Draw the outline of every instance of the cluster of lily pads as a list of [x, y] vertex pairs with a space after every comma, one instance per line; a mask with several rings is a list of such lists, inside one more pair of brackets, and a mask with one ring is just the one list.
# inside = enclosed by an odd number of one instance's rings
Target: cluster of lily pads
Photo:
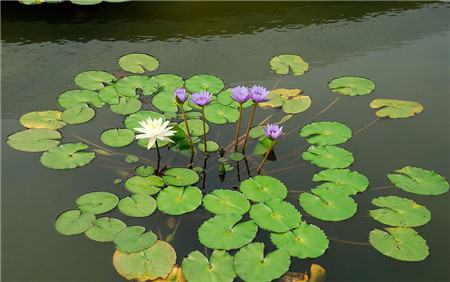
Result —
[[[265, 175], [250, 177], [239, 183], [239, 191], [228, 189], [200, 189], [196, 186], [207, 171], [201, 167], [170, 167], [160, 171], [149, 164], [137, 166], [134, 175], [125, 181], [124, 186], [130, 195], [121, 198], [110, 192], [90, 192], [79, 197], [75, 202], [77, 207], [59, 215], [55, 223], [56, 230], [63, 235], [85, 234], [91, 240], [102, 242], [114, 242], [116, 249], [113, 258], [114, 268], [126, 279], [142, 281], [164, 278], [168, 281], [231, 281], [237, 276], [246, 281], [272, 281], [288, 271], [292, 257], [300, 259], [320, 257], [329, 248], [329, 239], [320, 228], [303, 220], [298, 209], [286, 200], [288, 189], [279, 179]], [[206, 140], [206, 135], [213, 125], [219, 126], [239, 121], [243, 109], [252, 108], [252, 117], [257, 107], [278, 110], [285, 114], [275, 125], [282, 124], [310, 107], [312, 100], [299, 89], [276, 88], [270, 91], [268, 102], [254, 103], [251, 99], [241, 104], [232, 99], [231, 91], [219, 77], [206, 74], [195, 75], [185, 80], [180, 76], [172, 74], [146, 75], [159, 67], [159, 61], [147, 54], [128, 54], [118, 59], [121, 69], [133, 75], [115, 74], [96, 70], [83, 72], [75, 76], [75, 84], [81, 88], [63, 92], [58, 97], [58, 104], [63, 110], [36, 111], [23, 115], [19, 121], [27, 129], [8, 135], [7, 143], [14, 149], [27, 152], [42, 152], [40, 159], [42, 165], [52, 169], [71, 169], [87, 165], [99, 154], [105, 154], [104, 149], [126, 147], [134, 142], [147, 149], [149, 139], [136, 139], [136, 130], [142, 121], [149, 119], [171, 120], [170, 125], [175, 133], [170, 142], [158, 142], [158, 147], [167, 147], [171, 152], [187, 156], [197, 151], [211, 154], [220, 151], [217, 155], [219, 172], [225, 172], [234, 168], [229, 160], [240, 161], [245, 157], [245, 152], [231, 151], [218, 140]], [[357, 212], [357, 205], [352, 196], [367, 189], [370, 181], [363, 174], [347, 169], [354, 161], [353, 153], [339, 146], [352, 138], [352, 130], [342, 123], [330, 121], [311, 122], [299, 130], [299, 135], [311, 145], [301, 156], [305, 160], [324, 169], [313, 176], [313, 181], [321, 183], [309, 192], [301, 193], [299, 199], [300, 207], [311, 216], [326, 221], [341, 221], [351, 217]], [[400, 260], [417, 261], [425, 259], [428, 254], [426, 243], [412, 228], [427, 223], [432, 216], [426, 208], [408, 199], [390, 196], [373, 199], [373, 204], [381, 208], [370, 211], [371, 218], [393, 227], [371, 230], [369, 241], [372, 246], [383, 254]], [[109, 217], [96, 217], [116, 209], [125, 216], [142, 218], [150, 216], [157, 210], [171, 216], [178, 216], [198, 210], [201, 206], [211, 215], [198, 229], [198, 240], [207, 248], [214, 250], [209, 258], [197, 250], [184, 257], [180, 267], [176, 266], [176, 252], [170, 244], [142, 226], [128, 226], [121, 220]], [[107, 148], [91, 142], [61, 143], [62, 134], [57, 130], [69, 125], [86, 123], [95, 117], [95, 108], [109, 107], [111, 111], [123, 117], [123, 128], [110, 128], [99, 134], [99, 139]], [[406, 167], [388, 176], [392, 183], [401, 189], [417, 194], [436, 195], [448, 192], [449, 186], [445, 178], [429, 170], [411, 167]], [[388, 99], [375, 99], [370, 104], [378, 117], [405, 118], [420, 113], [424, 108], [417, 102]], [[332, 92], [346, 96], [367, 95], [375, 89], [375, 84], [368, 78], [350, 76], [333, 79], [328, 85]], [[310, 67], [299, 55], [279, 55], [271, 59], [270, 67], [278, 75], [302, 75]], [[273, 149], [273, 142], [259, 123], [251, 129], [250, 124], [244, 137], [237, 135], [235, 146], [247, 140], [247, 134], [257, 141], [252, 155], [268, 155]], [[212, 95], [212, 102], [202, 108], [189, 101], [179, 104], [173, 94], [180, 87], [191, 93], [206, 91]], [[265, 255], [265, 243], [253, 242], [258, 232], [266, 232], [276, 250]], [[132, 164], [140, 160], [138, 156], [126, 154], [125, 162]], [[86, 143], [95, 147], [91, 151]]]

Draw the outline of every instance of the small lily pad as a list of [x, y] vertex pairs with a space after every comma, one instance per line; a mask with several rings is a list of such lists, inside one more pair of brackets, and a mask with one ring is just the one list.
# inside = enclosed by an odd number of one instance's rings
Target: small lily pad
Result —
[[60, 143], [59, 139], [63, 138], [58, 131], [49, 129], [27, 129], [12, 134], [8, 136], [7, 143], [11, 147], [16, 150], [27, 152], [40, 152], [45, 151], [56, 146]]
[[224, 189], [214, 189], [211, 193], [206, 195], [203, 199], [203, 204], [206, 209], [211, 212], [215, 214], [237, 214], [242, 215], [248, 212], [250, 205], [249, 201], [245, 197], [242, 193], [236, 191]]
[[193, 251], [183, 260], [182, 267], [183, 273], [188, 281], [217, 282], [232, 282], [236, 276], [233, 266], [233, 257], [225, 251], [221, 250], [213, 250], [210, 260], [198, 251]]
[[297, 209], [291, 204], [287, 202], [283, 201], [279, 199], [271, 199], [263, 203], [259, 203], [252, 206], [250, 210], [250, 216], [260, 228], [271, 231], [276, 232], [286, 232], [291, 229], [295, 228], [299, 225], [301, 220], [301, 216]]
[[60, 119], [69, 124], [79, 124], [87, 122], [94, 118], [95, 114], [95, 110], [91, 108], [86, 104], [82, 104], [80, 105], [74, 106], [70, 108], [65, 109], [62, 113], [61, 117], [62, 118]]
[[365, 191], [369, 185], [369, 181], [367, 177], [356, 171], [352, 171], [348, 169], [326, 169], [328, 170], [323, 170], [318, 173], [314, 174], [313, 178], [312, 180], [316, 182], [326, 182], [320, 186], [324, 185], [331, 188], [335, 188], [340, 190], [349, 195], [354, 195], [360, 192]]
[[98, 219], [93, 222], [93, 226], [86, 231], [85, 234], [89, 239], [99, 242], [112, 242], [118, 233], [125, 229], [127, 227], [125, 223], [118, 219], [108, 217], [104, 217]]
[[[207, 141], [207, 151], [211, 153], [212, 152], [216, 152], [218, 151], [220, 147], [219, 144], [214, 141]], [[198, 145], [198, 149], [202, 152], [204, 152], [204, 143], [199, 143]]]
[[79, 210], [68, 210], [59, 215], [55, 222], [55, 227], [58, 233], [65, 235], [75, 235], [80, 234], [84, 232], [93, 226], [93, 222], [95, 221], [95, 215], [88, 213], [83, 213]]
[[205, 108], [205, 118], [210, 122], [216, 124], [221, 124], [234, 123], [238, 120], [239, 116], [239, 111], [235, 108], [229, 106], [225, 106], [221, 104], [217, 103], [212, 103], [214, 104], [207, 105]]
[[139, 226], [132, 226], [124, 229], [115, 236], [114, 241], [116, 249], [122, 252], [135, 253], [141, 251], [150, 247], [157, 241], [157, 236], [151, 231], [145, 232], [145, 227]]
[[144, 194], [134, 194], [123, 198], [119, 201], [118, 208], [120, 212], [128, 216], [133, 217], [146, 217], [152, 214], [156, 209], [156, 202], [154, 198], [148, 195]]
[[153, 174], [155, 170], [153, 166], [149, 165], [143, 165], [136, 168], [135, 171], [138, 176], [145, 177], [149, 176]]
[[103, 107], [105, 103], [99, 98], [98, 92], [90, 90], [70, 90], [62, 93], [58, 96], [58, 104], [62, 107], [66, 109], [85, 104], [89, 104], [99, 108]]
[[111, 110], [115, 113], [121, 115], [129, 115], [139, 111], [141, 109], [142, 105], [141, 101], [137, 100], [139, 99], [133, 98], [132, 98], [123, 97], [119, 98], [119, 103], [115, 105], [110, 105]]
[[319, 167], [332, 169], [337, 168], [345, 168], [349, 166], [354, 162], [354, 158], [352, 153], [342, 148], [335, 146], [310, 146], [307, 151], [302, 153], [303, 160], [309, 161], [313, 164]]
[[160, 91], [172, 91], [178, 88], [179, 88], [183, 87], [184, 83], [183, 78], [177, 75], [171, 74], [159, 74], [161, 75], [154, 76], [150, 79], [153, 81], [157, 83]]
[[198, 92], [205, 90], [211, 93], [212, 94], [216, 94], [220, 92], [224, 87], [224, 84], [222, 80], [215, 76], [211, 75], [196, 75], [186, 80], [185, 85], [189, 92], [193, 93]]
[[404, 167], [404, 168], [397, 170], [392, 174], [388, 174], [388, 178], [395, 186], [405, 191], [416, 194], [425, 195], [438, 195], [446, 193], [449, 189], [449, 183], [445, 178], [433, 171], [425, 169], [409, 166]]
[[125, 160], [124, 158], [125, 162], [132, 164], [130, 163], [135, 163], [139, 161], [141, 159], [137, 156], [132, 154], [128, 154], [127, 156], [126, 154]]
[[170, 215], [179, 215], [187, 213], [193, 211], [198, 208], [201, 204], [202, 200], [202, 192], [198, 188], [193, 186], [183, 187], [178, 187], [170, 186], [158, 193], [157, 201], [158, 209], [164, 213]]
[[22, 115], [19, 120], [19, 121], [23, 126], [27, 128], [42, 129], [58, 129], [63, 127], [67, 124], [61, 120], [62, 113], [58, 111], [35, 111]]
[[305, 137], [308, 143], [321, 146], [326, 145], [335, 145], [344, 143], [351, 138], [352, 134], [352, 130], [344, 124], [337, 122], [313, 122], [303, 127], [299, 133], [301, 137]]
[[[191, 120], [187, 120], [187, 121], [191, 135], [192, 136], [202, 136], [204, 135], [203, 126], [203, 121], [198, 119], [189, 119]], [[187, 135], [187, 130], [184, 122], [179, 124], [179, 126]], [[206, 133], [210, 132], [209, 131], [209, 127], [207, 123], [205, 125]]]
[[42, 154], [40, 160], [43, 165], [49, 168], [54, 169], [71, 169], [86, 165], [90, 163], [95, 157], [95, 152], [89, 152], [83, 151], [89, 147], [83, 143], [67, 143], [51, 148]]
[[130, 144], [134, 141], [135, 135], [133, 131], [129, 129], [120, 129], [114, 128], [116, 129], [109, 129], [105, 131], [103, 131], [100, 137], [101, 141], [105, 144], [111, 147], [122, 147], [126, 146]]
[[248, 199], [257, 202], [262, 202], [266, 201], [270, 199], [282, 199], [286, 198], [287, 194], [287, 188], [282, 182], [277, 179], [273, 177], [267, 176], [257, 176], [244, 180], [240, 185], [240, 189]]
[[152, 175], [148, 176], [134, 176], [128, 179], [125, 183], [125, 188], [130, 192], [134, 194], [142, 194], [153, 195], [159, 192], [164, 185], [164, 183], [161, 177], [155, 175]]
[[164, 181], [167, 185], [178, 186], [187, 186], [192, 185], [198, 182], [199, 178], [198, 174], [194, 171], [190, 169], [184, 168], [171, 168], [164, 171], [163, 179]]
[[141, 127], [138, 123], [144, 121], [149, 118], [154, 119], [163, 117], [162, 116], [162, 114], [157, 112], [151, 111], [141, 111], [134, 113], [126, 117], [124, 123], [125, 127], [128, 129], [134, 130], [134, 128], [138, 128]]
[[99, 90], [103, 88], [106, 84], [110, 84], [112, 82], [116, 80], [115, 76], [109, 73], [102, 71], [88, 71], [77, 74], [75, 77], [75, 83], [82, 88], [89, 90]]
[[371, 108], [380, 109], [376, 111], [376, 116], [380, 117], [399, 118], [406, 118], [411, 117], [420, 113], [423, 111], [423, 106], [419, 103], [412, 101], [408, 101], [392, 99], [374, 99], [369, 105]]
[[274, 56], [270, 61], [270, 66], [273, 71], [278, 74], [287, 75], [291, 70], [294, 75], [301, 75], [305, 73], [309, 68], [309, 64], [304, 61], [300, 56], [296, 55], [292, 55], [284, 54], [285, 55]]
[[121, 68], [126, 71], [133, 73], [143, 73], [146, 71], [154, 71], [159, 67], [159, 63], [157, 59], [150, 55], [138, 53], [128, 54], [123, 56], [119, 58], [118, 62]]
[[366, 95], [371, 93], [375, 88], [375, 83], [367, 78], [354, 76], [350, 76], [346, 77], [342, 77], [336, 78], [329, 82], [328, 86], [332, 92], [347, 96], [353, 96]]
[[233, 152], [227, 157], [230, 159], [236, 161], [240, 161], [244, 159], [245, 157], [242, 153], [238, 152]]
[[83, 195], [76, 199], [76, 203], [79, 209], [84, 213], [100, 214], [108, 212], [114, 209], [117, 205], [120, 199], [115, 195], [111, 193], [107, 192], [91, 192]]
[[151, 95], [157, 91], [158, 85], [156, 81], [152, 80], [149, 76], [137, 75], [127, 76], [122, 78], [118, 80], [115, 87], [117, 92], [120, 96], [124, 96], [132, 98], [137, 98], [139, 92], [140, 93], [145, 96]]

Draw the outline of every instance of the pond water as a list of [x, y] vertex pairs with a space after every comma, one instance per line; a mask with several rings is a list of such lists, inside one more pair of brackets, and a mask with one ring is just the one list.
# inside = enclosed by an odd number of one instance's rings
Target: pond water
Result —
[[[310, 71], [300, 77], [286, 76], [278, 86], [303, 89], [312, 99], [312, 107], [288, 121], [284, 127], [295, 132], [282, 140], [275, 150], [279, 161], [266, 163], [265, 172], [282, 180], [290, 188], [289, 201], [298, 207], [298, 191], [313, 188], [312, 175], [320, 169], [302, 160], [299, 156], [306, 143], [296, 133], [299, 127], [331, 103], [336, 96], [327, 89], [327, 81], [342, 75], [361, 75], [373, 80], [378, 87], [370, 96], [344, 97], [314, 120], [336, 120], [346, 124], [355, 131], [373, 121], [376, 115], [367, 105], [373, 98], [391, 98], [417, 101], [424, 105], [424, 112], [416, 117], [400, 120], [381, 120], [358, 134], [342, 146], [354, 152], [356, 162], [350, 167], [368, 176], [371, 184], [368, 190], [357, 195], [358, 214], [344, 222], [327, 223], [304, 215], [305, 219], [323, 229], [331, 240], [327, 253], [315, 260], [292, 259], [291, 271], [305, 271], [313, 261], [326, 268], [328, 281], [449, 281], [448, 255], [450, 251], [448, 216], [449, 194], [433, 197], [410, 194], [395, 188], [381, 190], [373, 189], [389, 184], [386, 174], [407, 165], [435, 170], [446, 178], [450, 178], [449, 155], [449, 19], [450, 5], [446, 3], [308, 3], [128, 3], [83, 7], [67, 4], [29, 7], [10, 2], [2, 2], [2, 129], [3, 141], [9, 133], [21, 130], [18, 119], [22, 114], [35, 110], [56, 109], [56, 98], [59, 93], [74, 88], [73, 77], [79, 72], [92, 69], [101, 69], [112, 72], [120, 70], [115, 60], [126, 53], [145, 52], [154, 55], [162, 63], [156, 73], [176, 73], [186, 78], [198, 73], [209, 73], [219, 76], [229, 85], [258, 83], [270, 89], [278, 79], [269, 69], [268, 60], [279, 53], [300, 54], [310, 65]], [[133, 165], [126, 164], [121, 156], [111, 160], [98, 157], [89, 166], [67, 171], [52, 171], [39, 164], [39, 154], [19, 152], [2, 143], [2, 282], [123, 281], [113, 268], [111, 261], [114, 245], [96, 243], [81, 236], [65, 237], [56, 233], [53, 226], [55, 217], [61, 212], [75, 207], [74, 201], [79, 195], [91, 191], [111, 191], [121, 196], [127, 194], [122, 185], [113, 185], [112, 180], [132, 171]], [[431, 255], [421, 263], [404, 263], [384, 256], [366, 244], [369, 231], [384, 226], [367, 216], [371, 199], [381, 195], [398, 195], [407, 197], [428, 207], [432, 213], [432, 222], [416, 229], [428, 242]], [[177, 251], [178, 262], [192, 250], [204, 250], [197, 238], [197, 230], [206, 215], [204, 210], [182, 217], [173, 245]], [[78, 141], [74, 134], [98, 143], [101, 130], [121, 126], [122, 119], [105, 108], [88, 124], [63, 128], [62, 133], [66, 141]], [[167, 235], [166, 216], [157, 212], [149, 218], [133, 219], [113, 211], [112, 216], [120, 218], [129, 225], [141, 225]], [[206, 180], [206, 191], [238, 185], [236, 171], [230, 172], [222, 183], [213, 171]], [[234, 134], [234, 124], [223, 129], [213, 128], [210, 136], [224, 144], [230, 143]], [[148, 152], [133, 144], [122, 151], [154, 159], [154, 151]], [[165, 150], [162, 161], [170, 161], [169, 166], [186, 165], [187, 159], [179, 156], [171, 159]], [[271, 111], [258, 110], [256, 118], [259, 122]], [[271, 246], [266, 236], [258, 236], [255, 241], [265, 241]], [[211, 157], [208, 167], [215, 167], [215, 157]], [[253, 157], [250, 163], [254, 170], [258, 157]], [[247, 177], [245, 169], [241, 166], [241, 177]]]

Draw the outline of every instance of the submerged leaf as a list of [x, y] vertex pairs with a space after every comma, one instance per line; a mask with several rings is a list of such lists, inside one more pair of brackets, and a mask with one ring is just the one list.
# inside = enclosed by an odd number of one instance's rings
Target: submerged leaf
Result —
[[116, 80], [115, 76], [111, 74], [104, 71], [86, 71], [81, 73], [80, 73], [75, 76], [75, 83], [82, 88], [89, 90], [99, 90], [103, 88], [104, 88], [105, 84], [108, 84]]
[[120, 199], [115, 195], [111, 193], [107, 192], [91, 192], [83, 195], [76, 199], [76, 203], [79, 209], [84, 213], [100, 214], [108, 212], [114, 209], [117, 205]]
[[221, 250], [214, 250], [209, 261], [200, 251], [194, 251], [189, 254], [188, 257], [184, 258], [182, 265], [182, 270], [188, 281], [215, 282], [232, 282], [236, 276], [233, 267], [233, 257], [225, 251]]
[[337, 168], [345, 168], [349, 166], [354, 162], [354, 158], [352, 153], [342, 148], [335, 146], [310, 146], [307, 151], [302, 153], [303, 160], [309, 161], [313, 164], [319, 167], [332, 169]]
[[312, 180], [316, 182], [326, 182], [319, 186], [323, 187], [335, 188], [349, 195], [354, 195], [358, 193], [366, 190], [369, 185], [369, 181], [366, 176], [363, 175], [356, 171], [352, 171], [348, 169], [326, 169], [328, 170], [323, 170], [318, 173], [314, 174], [313, 178]]
[[61, 112], [57, 111], [35, 111], [22, 115], [19, 120], [19, 121], [23, 126], [27, 128], [40, 129], [58, 129], [63, 127], [67, 124], [61, 120]]
[[409, 166], [403, 168], [395, 171], [396, 173], [392, 174], [388, 174], [388, 178], [395, 186], [405, 191], [416, 194], [425, 195], [439, 195], [445, 193], [449, 190], [449, 183], [445, 178], [433, 171], [425, 169]]
[[42, 154], [40, 160], [43, 165], [49, 168], [54, 169], [71, 169], [86, 165], [90, 163], [95, 157], [95, 152], [89, 152], [83, 151], [89, 147], [83, 143], [67, 143], [51, 148]]
[[236, 191], [224, 189], [214, 189], [211, 193], [206, 195], [203, 199], [203, 204], [206, 209], [211, 212], [215, 214], [236, 214], [243, 215], [249, 210], [250, 206], [249, 202], [242, 193]]
[[375, 99], [368, 105], [372, 108], [379, 109], [376, 113], [378, 117], [401, 118], [407, 118], [418, 114], [423, 111], [423, 106], [417, 102], [411, 101], [407, 101], [392, 99]]
[[240, 185], [240, 189], [248, 199], [257, 202], [262, 202], [266, 201], [270, 199], [282, 199], [286, 198], [287, 194], [287, 189], [285, 185], [279, 180], [273, 177], [267, 176], [257, 176], [244, 180]]
[[117, 128], [113, 128], [115, 129], [110, 129], [103, 131], [100, 137], [101, 141], [106, 145], [110, 146], [111, 147], [122, 147], [126, 146], [130, 144], [134, 141], [135, 137], [135, 135], [133, 131], [129, 129]]
[[27, 152], [40, 152], [45, 151], [56, 146], [60, 143], [59, 139], [63, 138], [58, 131], [49, 129], [27, 129], [12, 134], [8, 136], [6, 143], [11, 147], [16, 150]]
[[201, 204], [202, 200], [202, 192], [196, 187], [192, 186], [184, 187], [180, 187], [170, 186], [159, 192], [157, 199], [157, 205], [159, 210], [166, 214], [171, 215], [179, 215], [187, 213], [193, 211], [198, 208]]
[[347, 76], [341, 77], [336, 78], [329, 82], [328, 86], [333, 93], [337, 93], [343, 95], [349, 96], [353, 96], [366, 95], [371, 93], [375, 88], [375, 83], [367, 78], [354, 76]]
[[146, 71], [154, 71], [159, 67], [159, 63], [157, 59], [150, 55], [146, 54], [134, 53], [136, 54], [128, 54], [123, 56], [119, 58], [118, 62], [121, 68], [126, 71], [133, 73], [143, 73]]
[[152, 214], [156, 209], [156, 202], [154, 198], [148, 195], [144, 194], [133, 194], [135, 195], [128, 196], [120, 200], [118, 206], [119, 211], [124, 214], [131, 217], [146, 217]]
[[270, 61], [270, 67], [275, 73], [284, 75], [289, 73], [290, 69], [294, 75], [301, 75], [305, 73], [309, 68], [309, 64], [304, 61], [300, 56], [296, 55], [292, 55], [284, 54], [285, 55], [274, 56]]
[[132, 226], [126, 228], [117, 234], [114, 239], [114, 243], [116, 244], [116, 249], [122, 252], [134, 253], [146, 249], [154, 244], [157, 240], [157, 236], [151, 231], [145, 232], [145, 227], [139, 226]]
[[79, 210], [69, 210], [64, 212], [58, 216], [55, 222], [55, 227], [58, 233], [65, 235], [75, 235], [80, 234], [84, 232], [90, 228], [95, 220], [95, 215], [88, 213], [83, 213]]
[[301, 137], [306, 137], [308, 143], [321, 146], [326, 145], [335, 145], [345, 143], [352, 135], [352, 131], [345, 124], [337, 122], [313, 122], [303, 127], [299, 133]]
[[186, 80], [186, 81], [185, 85], [189, 92], [193, 93], [198, 92], [205, 90], [213, 94], [217, 94], [218, 93], [224, 88], [224, 84], [222, 80], [215, 76], [211, 75], [196, 75]]

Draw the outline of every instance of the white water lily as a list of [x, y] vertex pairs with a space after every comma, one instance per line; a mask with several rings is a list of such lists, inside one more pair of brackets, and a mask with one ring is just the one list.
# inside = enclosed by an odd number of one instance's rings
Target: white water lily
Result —
[[134, 130], [140, 133], [136, 135], [136, 139], [148, 139], [147, 150], [151, 149], [157, 140], [166, 141], [174, 143], [169, 137], [173, 136], [176, 131], [170, 130], [174, 127], [168, 125], [169, 121], [163, 122], [163, 118], [155, 119], [147, 118], [146, 120], [139, 122], [140, 128], [134, 128]]

